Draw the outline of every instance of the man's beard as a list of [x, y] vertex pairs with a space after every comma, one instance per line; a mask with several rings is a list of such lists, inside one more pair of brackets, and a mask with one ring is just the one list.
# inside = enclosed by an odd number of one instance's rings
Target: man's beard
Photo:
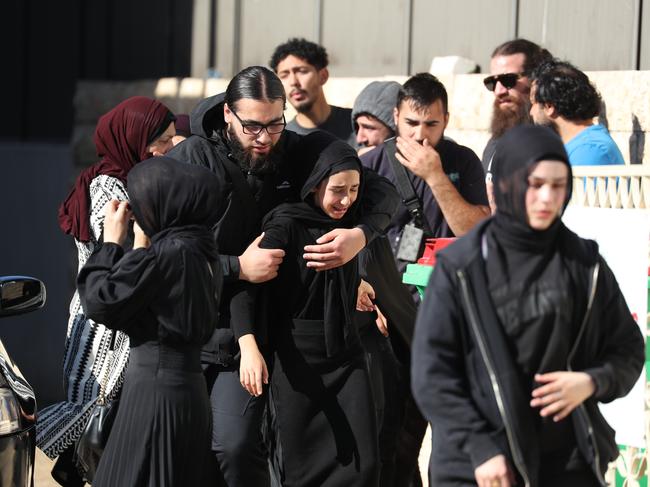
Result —
[[296, 106], [294, 106], [294, 109], [299, 113], [303, 113], [301, 114], [307, 113], [311, 111], [314, 105], [314, 101], [309, 99], [302, 102]]
[[[307, 91], [297, 88], [293, 88], [288, 95], [288, 98], [295, 111], [302, 114], [307, 113], [311, 111], [314, 105], [314, 99], [309, 98]], [[292, 94], [295, 94], [296, 92], [306, 97], [306, 98], [294, 105], [292, 101]]]
[[262, 155], [257, 155], [253, 153], [252, 147], [248, 149], [244, 148], [235, 131], [232, 126], [228, 126], [228, 143], [232, 156], [238, 163], [240, 168], [245, 171], [251, 171], [257, 173], [273, 172], [277, 166], [278, 147], [277, 143], [272, 146], [268, 154]]
[[560, 135], [559, 128], [556, 122], [550, 118], [545, 120], [541, 123], [539, 125], [547, 127], [554, 131], [558, 136]]
[[509, 129], [519, 125], [532, 123], [530, 116], [530, 104], [529, 100], [524, 99], [520, 102], [514, 101], [518, 104], [516, 110], [505, 109], [505, 110], [500, 109], [496, 98], [493, 105], [493, 111], [491, 123], [491, 133], [493, 138], [499, 138]]

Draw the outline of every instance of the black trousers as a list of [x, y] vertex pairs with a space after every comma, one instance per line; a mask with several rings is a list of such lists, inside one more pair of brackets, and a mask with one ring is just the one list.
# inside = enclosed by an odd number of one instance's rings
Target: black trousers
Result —
[[[407, 387], [404, 394], [404, 410], [403, 419], [399, 433], [397, 443], [397, 453], [395, 473], [395, 479], [399, 482], [406, 482], [410, 478], [410, 484], [401, 484], [397, 483], [394, 485], [409, 485], [412, 487], [420, 487], [422, 483], [418, 467], [418, 459], [421, 447], [426, 431], [428, 424], [417, 406], [409, 388]], [[408, 384], [409, 379], [405, 379], [406, 384]]]
[[404, 392], [400, 382], [400, 371], [401, 365], [395, 357], [389, 339], [381, 335], [374, 321], [374, 317], [369, 313], [362, 313], [358, 320], [367, 319], [359, 328], [361, 343], [368, 357], [369, 370], [377, 419], [379, 451], [381, 467], [380, 476], [380, 487], [393, 487], [395, 483], [397, 441], [403, 415], [403, 404], [401, 399]]
[[259, 398], [251, 395], [240, 385], [238, 365], [227, 368], [211, 364], [205, 371], [213, 416], [212, 451], [216, 460], [215, 470], [216, 480], [214, 485], [221, 487], [270, 487], [269, 469], [267, 461], [267, 452], [262, 435], [262, 421], [266, 400], [267, 388]]
[[571, 471], [548, 475], [543, 475], [543, 468], [540, 480], [540, 485], [543, 487], [598, 487], [601, 485], [593, 472], [587, 469], [579, 471]]

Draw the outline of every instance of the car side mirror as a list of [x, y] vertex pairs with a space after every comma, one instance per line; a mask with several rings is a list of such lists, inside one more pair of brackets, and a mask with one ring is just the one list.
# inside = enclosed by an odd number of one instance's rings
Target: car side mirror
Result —
[[41, 308], [45, 304], [46, 298], [46, 289], [44, 283], [37, 279], [31, 277], [17, 276], [4, 276], [0, 278], [0, 317], [20, 314], [29, 312]]

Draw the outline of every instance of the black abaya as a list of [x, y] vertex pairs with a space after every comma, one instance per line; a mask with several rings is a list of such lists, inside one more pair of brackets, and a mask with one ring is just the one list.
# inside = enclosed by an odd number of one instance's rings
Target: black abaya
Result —
[[341, 267], [318, 273], [307, 267], [302, 255], [304, 246], [316, 243], [316, 239], [336, 227], [354, 226], [356, 206], [352, 206], [342, 220], [331, 219], [315, 206], [311, 199], [311, 190], [329, 175], [348, 169], [362, 170], [355, 153], [345, 144], [337, 141], [324, 150], [302, 191], [303, 203], [280, 206], [266, 217], [263, 227], [265, 234], [261, 244], [262, 248], [282, 248], [287, 252], [277, 277], [267, 288], [275, 316], [270, 328], [270, 339], [276, 358], [271, 379], [271, 395], [277, 419], [283, 486], [372, 486], [378, 483], [378, 450], [376, 420], [366, 360], [360, 344], [356, 326], [352, 323], [359, 280], [356, 258]]
[[106, 243], [90, 257], [78, 277], [79, 293], [88, 316], [127, 333], [131, 342], [131, 352], [117, 417], [93, 482], [93, 486], [120, 486], [177, 487], [202, 484], [203, 469], [209, 453], [211, 422], [210, 405], [200, 363], [200, 348], [209, 338], [216, 325], [221, 276], [216, 249], [210, 228], [217, 220], [222, 203], [222, 188], [216, 177], [206, 169], [179, 163], [166, 158], [155, 158], [140, 164], [128, 175], [131, 204], [137, 220], [152, 242], [150, 247], [137, 249], [125, 254], [120, 246], [114, 243]]

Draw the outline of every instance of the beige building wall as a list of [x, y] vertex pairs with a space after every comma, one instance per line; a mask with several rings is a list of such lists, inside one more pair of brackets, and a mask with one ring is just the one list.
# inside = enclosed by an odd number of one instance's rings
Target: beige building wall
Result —
[[639, 0], [573, 0], [569, 1], [557, 0], [520, 0], [521, 13], [520, 17], [519, 34], [546, 47], [556, 56], [568, 60], [583, 70], [627, 70], [636, 68], [636, 57], [635, 52], [638, 41], [638, 32], [635, 23], [635, 5]]
[[488, 1], [466, 0], [457, 0], [452, 2], [421, 0], [415, 0], [412, 33], [412, 52], [411, 73], [428, 71], [433, 57], [453, 55], [460, 56], [474, 60], [484, 73], [489, 70], [490, 55], [497, 45], [515, 36], [514, 19], [515, 12], [512, 0], [492, 0]]
[[324, 0], [322, 20], [322, 45], [326, 46], [330, 58], [332, 75], [340, 76], [354, 76], [397, 75], [405, 72], [408, 48], [409, 0]]
[[[526, 37], [545, 46], [555, 55], [568, 60], [586, 71], [650, 69], [650, 0], [454, 0], [216, 0], [194, 0], [193, 77], [206, 77], [210, 67], [221, 77], [229, 77], [244, 67], [255, 64], [266, 65], [275, 47], [291, 37], [303, 37], [326, 46], [331, 61], [330, 70], [334, 77], [405, 75], [428, 70], [434, 56], [456, 55], [474, 60], [484, 72], [488, 71], [490, 55], [496, 45], [517, 36]], [[214, 46], [214, 59], [209, 59], [210, 44]]]
[[[160, 99], [175, 113], [189, 113], [200, 99], [225, 91], [228, 82], [228, 78], [212, 79], [188, 78], [180, 80], [173, 77], [158, 80], [122, 83], [108, 82], [82, 82], [78, 85], [75, 100], [75, 126], [72, 143], [77, 164], [83, 166], [96, 161], [92, 135], [99, 116], [129, 96], [138, 95], [153, 96]], [[602, 95], [605, 107], [600, 122], [607, 125], [628, 164], [641, 164], [650, 165], [650, 141], [646, 141], [650, 128], [650, 71], [602, 71], [587, 73]], [[480, 157], [488, 139], [493, 95], [484, 88], [481, 74], [439, 76], [449, 92], [450, 121], [446, 133], [459, 143], [471, 147]], [[325, 93], [329, 103], [351, 108], [358, 93], [370, 82], [377, 79], [392, 79], [401, 83], [406, 80], [406, 76], [388, 76], [384, 77], [331, 77], [325, 86]], [[288, 103], [287, 119], [291, 119], [295, 114]]]

